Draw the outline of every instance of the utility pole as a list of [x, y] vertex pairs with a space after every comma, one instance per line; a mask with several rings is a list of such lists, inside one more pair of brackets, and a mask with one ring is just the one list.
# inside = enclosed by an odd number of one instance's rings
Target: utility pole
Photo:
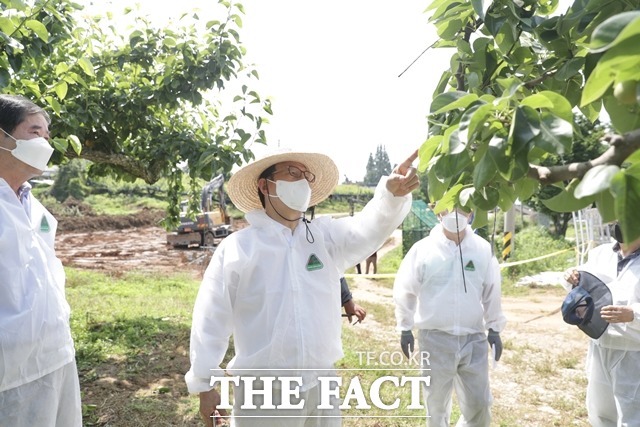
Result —
[[504, 213], [504, 232], [503, 243], [502, 260], [504, 261], [511, 256], [514, 251], [515, 225], [515, 208], [513, 205], [508, 211]]

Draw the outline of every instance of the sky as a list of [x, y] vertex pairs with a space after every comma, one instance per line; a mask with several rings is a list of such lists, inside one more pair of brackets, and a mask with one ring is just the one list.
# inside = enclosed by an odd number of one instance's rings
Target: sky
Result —
[[[428, 16], [423, 12], [431, 0], [325, 0], [321, 1], [287, 0], [242, 0], [245, 11], [240, 37], [247, 52], [244, 62], [254, 64], [261, 78], [254, 86], [261, 97], [271, 97], [273, 112], [265, 129], [269, 146], [322, 152], [333, 158], [339, 168], [341, 180], [361, 181], [364, 176], [369, 155], [375, 153], [378, 146], [384, 146], [392, 165], [402, 162], [427, 139], [427, 116], [432, 94], [443, 70], [447, 67], [450, 53], [438, 50], [428, 50], [409, 69], [405, 70], [436, 38], [434, 29], [427, 23]], [[221, 19], [215, 0], [138, 0], [141, 9], [162, 23], [169, 16], [177, 16], [182, 12], [198, 9], [201, 17]], [[109, 0], [92, 7], [111, 7], [117, 12], [132, 2], [128, 0]], [[258, 157], [266, 151], [259, 143], [251, 146]]]
[[243, 2], [247, 14], [244, 20], [243, 42], [247, 48], [247, 58], [257, 66], [261, 79], [261, 93], [273, 96], [273, 115], [267, 136], [271, 143], [285, 147], [323, 151], [334, 159], [344, 180], [345, 176], [354, 181], [363, 180], [369, 155], [375, 153], [378, 146], [384, 146], [392, 164], [400, 163], [423, 143], [427, 134], [427, 116], [432, 94], [443, 70], [448, 66], [448, 56], [430, 50], [399, 77], [402, 72], [437, 38], [423, 11], [428, 3], [414, 0], [381, 1], [377, 0], [326, 0], [321, 2], [247, 0]]

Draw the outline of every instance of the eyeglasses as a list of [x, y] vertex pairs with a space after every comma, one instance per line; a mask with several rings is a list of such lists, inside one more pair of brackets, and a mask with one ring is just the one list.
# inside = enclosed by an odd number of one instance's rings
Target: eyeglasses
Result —
[[[304, 171], [295, 166], [287, 166], [287, 170], [288, 174], [296, 179], [300, 179], [304, 177], [309, 183], [314, 183], [316, 176], [312, 172], [308, 171]], [[280, 172], [285, 172], [285, 170], [276, 170], [273, 175]]]

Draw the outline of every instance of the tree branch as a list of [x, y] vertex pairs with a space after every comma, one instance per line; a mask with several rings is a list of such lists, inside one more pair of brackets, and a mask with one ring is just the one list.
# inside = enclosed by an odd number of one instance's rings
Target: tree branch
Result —
[[[454, 76], [456, 80], [457, 84], [456, 88], [460, 91], [465, 91], [465, 87], [464, 68], [463, 61], [459, 61], [458, 68]], [[471, 36], [476, 29], [470, 22], [465, 25], [463, 40], [469, 42]]]
[[537, 78], [524, 83], [524, 86], [528, 89], [532, 89], [539, 84], [543, 82], [547, 79], [552, 77], [556, 74], [557, 70], [551, 70], [545, 72], [539, 77]]
[[136, 160], [129, 156], [123, 154], [107, 153], [100, 151], [86, 149], [82, 151], [81, 158], [97, 163], [107, 164], [119, 167], [133, 176], [143, 179], [148, 184], [153, 184], [163, 177], [166, 162], [162, 160], [152, 161], [152, 162]]
[[615, 165], [619, 166], [632, 154], [640, 148], [640, 129], [636, 129], [623, 135], [614, 134], [603, 137], [603, 141], [609, 143], [610, 147], [607, 151], [597, 158], [589, 161], [548, 167], [537, 165], [530, 165], [527, 177], [535, 179], [546, 185], [561, 181], [568, 181], [574, 178], [582, 178], [586, 172], [595, 166], [602, 165]]

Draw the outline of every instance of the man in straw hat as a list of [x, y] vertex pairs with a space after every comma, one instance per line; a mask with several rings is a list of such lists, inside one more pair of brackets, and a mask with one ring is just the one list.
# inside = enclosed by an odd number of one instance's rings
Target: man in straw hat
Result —
[[[341, 347], [340, 278], [344, 271], [372, 254], [400, 224], [410, 209], [412, 191], [420, 185], [412, 163], [417, 157], [417, 151], [380, 181], [372, 200], [357, 215], [337, 219], [323, 217], [310, 221], [305, 218], [305, 211], [326, 199], [338, 183], [338, 168], [329, 157], [320, 153], [280, 151], [246, 165], [233, 175], [228, 184], [228, 193], [235, 206], [244, 211], [250, 226], [226, 238], [217, 248], [204, 276], [194, 307], [191, 340], [191, 368], [185, 376], [189, 392], [200, 392], [200, 412], [207, 425], [212, 427], [221, 399], [219, 392], [210, 385], [212, 377], [223, 378], [224, 372], [220, 367], [228, 347], [229, 336], [233, 335], [235, 355], [227, 366], [227, 372], [242, 379], [234, 387], [233, 418], [236, 426], [341, 426], [338, 404], [329, 409], [319, 409], [319, 376], [332, 376], [334, 363], [343, 356]], [[281, 400], [284, 389], [294, 389], [277, 381], [270, 385], [265, 378], [265, 390], [261, 395], [259, 381], [244, 382], [248, 376], [292, 377], [301, 379], [287, 401]]]
[[[640, 359], [640, 238], [628, 244], [623, 241], [619, 223], [615, 224], [613, 234], [617, 242], [598, 246], [590, 251], [587, 263], [579, 267], [580, 270], [588, 271], [606, 284], [612, 294], [608, 297], [612, 304], [602, 306], [597, 295], [593, 295], [595, 309], [600, 311], [591, 315], [608, 323], [606, 329], [599, 328], [594, 335], [583, 329], [586, 333], [599, 338], [590, 340], [586, 363], [588, 382], [586, 400], [589, 421], [592, 426], [600, 427], [611, 426], [640, 426], [640, 381], [637, 374]], [[580, 272], [575, 269], [570, 269], [565, 274], [565, 279], [575, 287], [584, 280]]]

